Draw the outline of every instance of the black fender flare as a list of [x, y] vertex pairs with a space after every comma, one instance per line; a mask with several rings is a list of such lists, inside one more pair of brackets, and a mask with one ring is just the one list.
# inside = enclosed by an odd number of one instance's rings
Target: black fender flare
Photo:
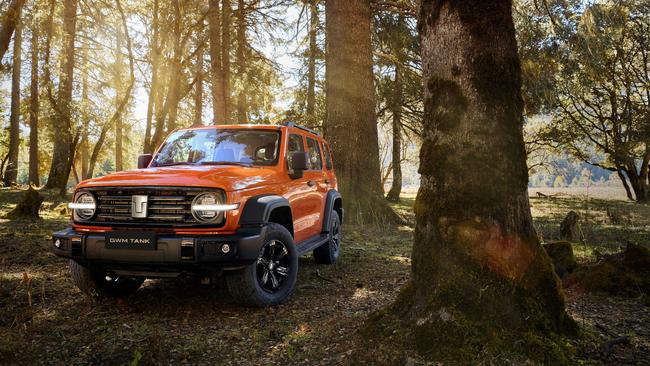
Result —
[[262, 226], [268, 223], [272, 211], [277, 208], [282, 207], [288, 207], [291, 211], [291, 207], [287, 199], [278, 195], [260, 195], [252, 197], [246, 201], [241, 215], [239, 221], [240, 226]]
[[[337, 190], [331, 189], [333, 190], [328, 191], [326, 197], [324, 212], [322, 224], [322, 233], [329, 233], [329, 225], [331, 214], [333, 211], [336, 200], [342, 200], [342, 196], [340, 194]], [[341, 212], [340, 216], [341, 224], [343, 221], [343, 210], [341, 207]]]

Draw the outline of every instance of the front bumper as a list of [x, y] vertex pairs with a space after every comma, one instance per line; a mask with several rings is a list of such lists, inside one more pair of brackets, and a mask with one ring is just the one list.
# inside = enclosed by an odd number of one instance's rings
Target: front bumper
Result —
[[[181, 236], [162, 234], [157, 236], [155, 249], [106, 249], [104, 233], [79, 233], [70, 228], [54, 233], [52, 241], [54, 253], [58, 256], [73, 259], [85, 265], [107, 269], [116, 269], [150, 271], [165, 271], [176, 272], [197, 271], [209, 269], [226, 269], [250, 264], [257, 260], [264, 241], [266, 226], [251, 228], [242, 228], [232, 235], [211, 235]], [[224, 250], [224, 244], [228, 244], [228, 251]]]

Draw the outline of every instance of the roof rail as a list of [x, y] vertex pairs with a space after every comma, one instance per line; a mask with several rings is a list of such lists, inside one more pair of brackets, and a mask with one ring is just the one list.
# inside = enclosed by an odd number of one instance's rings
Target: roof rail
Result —
[[316, 131], [300, 125], [296, 124], [293, 122], [287, 122], [283, 125], [287, 127], [292, 127], [300, 129], [316, 135], [320, 137], [320, 133]]

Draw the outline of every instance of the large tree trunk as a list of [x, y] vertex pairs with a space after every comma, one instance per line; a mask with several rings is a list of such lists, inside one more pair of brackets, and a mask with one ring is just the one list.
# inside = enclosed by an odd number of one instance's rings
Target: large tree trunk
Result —
[[394, 92], [392, 103], [392, 179], [393, 177], [391, 188], [387, 194], [387, 200], [393, 202], [398, 202], [401, 192], [402, 185], [401, 154], [402, 147], [401, 138], [401, 117], [403, 100], [401, 74], [400, 65], [395, 64], [395, 69]]
[[211, 85], [213, 112], [213, 121], [215, 125], [224, 124], [226, 120], [226, 110], [224, 88], [224, 79], [221, 54], [222, 50], [221, 35], [221, 19], [219, 5], [219, 0], [209, 0], [209, 8], [208, 12], [210, 40], [211, 77]]
[[237, 49], [236, 53], [237, 75], [239, 82], [239, 89], [237, 97], [237, 122], [240, 124], [244, 124], [248, 123], [248, 111], [246, 99], [246, 82], [245, 78], [246, 72], [246, 68], [245, 51], [247, 46], [246, 41], [246, 23], [245, 4], [244, 0], [238, 0], [237, 17], [238, 22], [237, 27]]
[[0, 27], [0, 59], [2, 59], [7, 50], [15, 28], [20, 16], [21, 11], [24, 4], [26, 0], [12, 0], [6, 11], [2, 16]]
[[412, 283], [402, 292], [392, 311], [406, 324], [418, 351], [437, 360], [457, 363], [479, 354], [484, 357], [516, 353], [550, 364], [559, 362], [563, 352], [539, 351], [540, 344], [549, 349], [561, 349], [553, 340], [555, 334], [571, 330], [575, 325], [566, 313], [560, 284], [533, 228], [527, 192], [528, 179], [522, 129], [522, 109], [520, 69], [510, 0], [453, 2], [428, 0], [421, 3], [419, 23], [422, 49], [424, 87], [424, 114], [420, 163], [421, 184], [415, 204], [416, 227], [412, 261]]
[[308, 81], [307, 90], [307, 101], [306, 110], [307, 118], [310, 124], [315, 124], [315, 98], [316, 76], [316, 57], [318, 52], [317, 41], [317, 34], [319, 23], [318, 4], [318, 0], [310, 0], [310, 15], [309, 38], [309, 49], [307, 67], [308, 65], [307, 76]]
[[383, 192], [381, 185], [375, 95], [371, 44], [370, 40], [372, 15], [369, 0], [327, 0], [326, 6], [327, 52], [326, 67], [327, 117], [325, 132], [329, 140], [338, 180], [340, 191], [350, 219], [357, 222], [379, 222], [398, 219], [383, 198]]
[[[38, 63], [39, 51], [39, 44], [38, 42], [40, 25], [37, 19], [33, 19], [32, 28], [31, 48], [30, 95], [29, 116], [30, 120], [29, 124], [30, 128], [29, 147], [29, 168], [28, 181], [30, 185], [40, 186], [39, 169], [38, 142], [39, 125], [38, 127], [39, 109], [39, 77], [38, 73], [39, 67]], [[37, 11], [36, 7], [32, 10], [35, 15]]]
[[5, 186], [11, 186], [16, 184], [18, 169], [18, 157], [20, 142], [20, 90], [22, 39], [22, 31], [21, 12], [19, 11], [17, 15], [18, 19], [16, 20], [12, 64], [11, 102], [10, 113], [9, 146], [8, 161], [3, 179]]
[[57, 112], [54, 117], [53, 124], [54, 146], [50, 171], [46, 188], [57, 188], [62, 191], [66, 188], [68, 177], [66, 174], [68, 160], [72, 146], [72, 127], [71, 118], [75, 47], [77, 0], [65, 0], [63, 14], [63, 45], [61, 67], [61, 73], [59, 87], [59, 92], [55, 108]]

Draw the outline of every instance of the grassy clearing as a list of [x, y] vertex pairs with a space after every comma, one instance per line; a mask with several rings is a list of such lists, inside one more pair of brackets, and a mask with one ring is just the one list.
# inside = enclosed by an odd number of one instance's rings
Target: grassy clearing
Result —
[[[142, 289], [127, 299], [96, 302], [83, 297], [70, 281], [66, 261], [52, 255], [50, 249], [50, 233], [66, 226], [68, 219], [62, 212], [64, 200], [47, 193], [41, 221], [0, 221], [0, 364], [126, 364], [138, 359], [140, 364], [198, 363], [205, 364], [344, 364], [356, 346], [357, 330], [370, 313], [391, 303], [409, 276], [412, 228], [386, 228], [345, 226], [344, 251], [340, 262], [333, 266], [316, 265], [311, 257], [302, 258], [297, 289], [287, 304], [268, 309], [248, 309], [231, 304], [223, 285], [204, 286], [190, 280], [180, 281], [148, 280]], [[593, 250], [615, 250], [628, 239], [647, 243], [650, 221], [649, 208], [618, 201], [592, 201], [583, 230], [587, 239], [581, 259], [590, 260]], [[632, 354], [627, 348], [615, 351], [637, 359], [647, 351], [649, 342], [647, 307], [626, 301], [628, 314], [602, 315], [610, 299], [586, 297], [570, 293], [569, 310], [591, 330], [599, 324], [616, 333], [623, 331], [609, 325], [637, 319]], [[584, 202], [569, 197], [552, 199], [532, 199], [536, 224], [545, 239], [552, 239], [568, 209], [584, 209]], [[0, 215], [10, 210], [19, 199], [20, 191], [0, 191]], [[597, 350], [601, 337], [591, 334], [591, 339], [582, 341], [586, 362], [594, 362], [589, 347]], [[616, 225], [607, 221], [605, 207], [613, 207], [630, 220]], [[396, 208], [411, 220], [414, 195], [407, 195]]]

